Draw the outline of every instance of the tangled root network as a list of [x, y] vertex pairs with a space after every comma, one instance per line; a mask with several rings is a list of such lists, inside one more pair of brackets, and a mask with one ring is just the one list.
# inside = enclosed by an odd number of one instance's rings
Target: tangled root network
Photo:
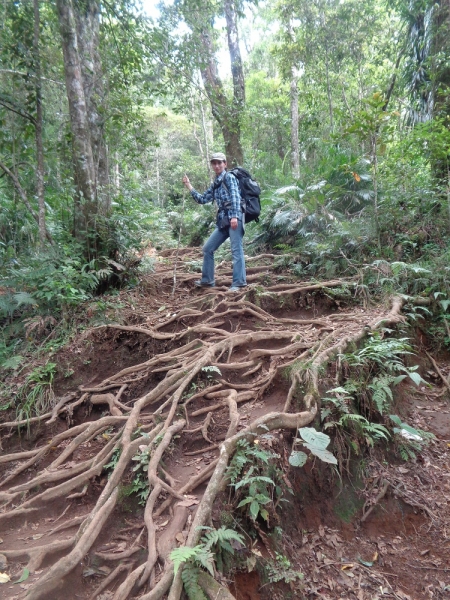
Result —
[[[249, 440], [273, 430], [295, 430], [312, 422], [318, 412], [320, 375], [333, 358], [371, 331], [401, 319], [402, 300], [394, 298], [387, 310], [363, 308], [356, 297], [357, 287], [352, 280], [337, 280], [309, 285], [278, 278], [272, 272], [273, 257], [264, 254], [249, 261], [249, 286], [238, 293], [228, 292], [227, 286], [198, 290], [183, 264], [189, 257], [188, 251], [178, 258], [178, 277], [172, 267], [160, 266], [149, 284], [148, 295], [153, 299], [154, 307], [124, 315], [125, 324], [109, 324], [87, 332], [94, 339], [125, 336], [149, 340], [154, 351], [147, 360], [122, 369], [92, 386], [83, 386], [55, 400], [52, 411], [27, 421], [11, 421], [0, 425], [2, 431], [9, 437], [22, 426], [46, 430], [46, 442], [29, 450], [12, 452], [0, 457], [4, 470], [0, 494], [2, 531], [31, 519], [35, 520], [51, 506], [62, 513], [42, 537], [13, 550], [1, 549], [9, 561], [28, 559], [27, 568], [34, 581], [23, 593], [28, 600], [72, 597], [69, 591], [74, 571], [82, 564], [109, 564], [107, 575], [90, 596], [95, 599], [102, 591], [114, 589], [113, 600], [132, 598], [157, 600], [167, 594], [170, 600], [179, 599], [182, 591], [181, 568], [175, 576], [170, 554], [182, 534], [185, 546], [193, 547], [198, 543], [202, 526], [209, 525], [215, 499], [227, 483], [227, 467], [240, 440]], [[148, 496], [139, 530], [135, 525], [119, 530], [113, 527], [124, 483], [136, 456], [147, 456]], [[233, 598], [224, 585], [205, 575], [200, 582], [214, 597]], [[345, 289], [354, 306], [349, 309], [336, 305], [334, 289]], [[218, 283], [228, 283], [229, 264], [218, 268]], [[274, 389], [281, 388], [282, 404], [271, 403]], [[83, 420], [75, 417], [88, 406], [91, 413]], [[72, 532], [65, 537], [52, 541], [52, 536], [63, 531]]]

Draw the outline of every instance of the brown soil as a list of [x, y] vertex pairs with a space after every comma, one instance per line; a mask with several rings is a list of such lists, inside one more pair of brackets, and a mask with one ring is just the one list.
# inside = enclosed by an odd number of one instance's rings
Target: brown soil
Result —
[[[228, 293], [230, 265], [220, 266], [218, 288], [197, 291], [185, 265], [191, 256], [187, 250], [178, 259], [176, 289], [173, 295], [173, 257], [159, 260], [157, 272], [132, 293], [122, 292], [118, 301], [124, 307], [103, 316], [111, 324], [88, 329], [58, 355], [59, 373], [52, 408], [18, 436], [13, 414], [3, 418], [0, 493], [0, 573], [10, 578], [0, 585], [0, 598], [111, 600], [131, 598], [178, 600], [181, 590], [168, 555], [176, 545], [196, 546], [201, 533], [198, 528], [238, 517], [223, 473], [240, 439], [276, 451], [289, 502], [269, 511], [269, 526], [263, 521], [249, 526], [245, 547], [236, 550], [236, 566], [208, 597], [225, 598], [227, 587], [236, 600], [308, 598], [372, 600], [376, 598], [450, 599], [450, 407], [443, 379], [450, 371], [446, 358], [436, 359], [442, 375], [437, 375], [425, 356], [420, 356], [420, 372], [432, 385], [418, 390], [411, 383], [398, 386], [394, 411], [415, 428], [433, 432], [437, 437], [411, 461], [404, 463], [395, 455], [385, 457], [379, 448], [361, 448], [359, 456], [342, 461], [340, 473], [317, 460], [300, 469], [287, 463], [296, 427], [321, 424], [316, 416], [319, 397], [338, 380], [336, 356], [371, 331], [400, 322], [402, 301], [394, 299], [391, 307], [349, 306], [331, 292], [335, 287], [354, 286], [350, 280], [308, 285], [271, 272], [272, 257], [254, 258], [250, 287], [238, 294]], [[149, 476], [151, 492], [145, 508], [130, 491], [135, 474], [133, 457], [149, 448]]]

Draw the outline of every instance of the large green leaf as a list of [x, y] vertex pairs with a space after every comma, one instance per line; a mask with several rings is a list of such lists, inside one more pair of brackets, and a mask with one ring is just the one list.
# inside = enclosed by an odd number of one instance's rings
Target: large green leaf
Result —
[[313, 447], [319, 449], [325, 449], [329, 445], [330, 441], [330, 437], [324, 433], [316, 431], [314, 428], [309, 428], [305, 427], [303, 428], [299, 428], [299, 433], [303, 440]]
[[337, 464], [337, 460], [332, 453], [327, 450], [319, 448], [315, 446], [311, 446], [310, 444], [305, 444], [305, 445], [311, 452], [313, 454], [321, 459], [322, 461], [333, 464]]
[[298, 451], [293, 451], [290, 456], [289, 458], [289, 462], [292, 466], [297, 467], [303, 467], [307, 460], [307, 456], [304, 452]]

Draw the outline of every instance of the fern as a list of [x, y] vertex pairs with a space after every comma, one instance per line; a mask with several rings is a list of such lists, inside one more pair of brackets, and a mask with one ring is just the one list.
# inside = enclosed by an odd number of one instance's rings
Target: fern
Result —
[[372, 399], [376, 406], [380, 414], [383, 414], [384, 410], [388, 407], [393, 400], [393, 395], [390, 386], [396, 378], [391, 375], [381, 375], [373, 378], [372, 382], [367, 386], [372, 392]]
[[186, 594], [190, 600], [207, 600], [205, 595], [198, 583], [198, 578], [202, 568], [207, 571], [214, 577], [214, 560], [216, 559], [219, 565], [223, 564], [221, 552], [224, 551], [234, 555], [234, 551], [230, 543], [233, 540], [243, 544], [243, 537], [235, 531], [222, 526], [219, 530], [207, 527], [201, 527], [202, 530], [206, 530], [206, 534], [202, 538], [200, 544], [192, 548], [184, 546], [175, 549], [171, 552], [170, 557], [174, 565], [174, 573], [176, 574], [181, 565], [184, 564], [181, 576]]
[[200, 544], [192, 548], [186, 546], [182, 546], [173, 550], [170, 555], [170, 559], [174, 562], [174, 573], [176, 574], [181, 564], [191, 562], [197, 563], [203, 567], [214, 577], [214, 572], [213, 567], [214, 557], [213, 553], [205, 548], [203, 544]]
[[347, 426], [351, 423], [356, 424], [356, 426], [364, 437], [369, 446], [373, 446], [375, 440], [383, 439], [388, 440], [389, 436], [389, 431], [382, 425], [369, 422], [366, 418], [361, 415], [352, 413], [343, 415], [339, 421], [339, 425]]
[[187, 563], [181, 574], [181, 578], [183, 582], [184, 588], [189, 600], [208, 600], [207, 597], [198, 583], [199, 573], [200, 575], [200, 569], [195, 564]]
[[258, 447], [257, 445], [251, 444], [245, 440], [239, 440], [235, 453], [227, 469], [227, 476], [232, 484], [235, 484], [241, 474], [243, 469], [247, 464], [259, 461], [267, 465], [270, 459], [278, 456], [274, 453], [269, 452]]
[[216, 529], [205, 527], [200, 528], [207, 530], [207, 532], [202, 539], [205, 549], [209, 550], [217, 545], [219, 549], [223, 549], [234, 555], [234, 551], [229, 542], [233, 539], [241, 544], [244, 544], [244, 539], [242, 535], [238, 534], [235, 530], [227, 528], [223, 526], [218, 529]]

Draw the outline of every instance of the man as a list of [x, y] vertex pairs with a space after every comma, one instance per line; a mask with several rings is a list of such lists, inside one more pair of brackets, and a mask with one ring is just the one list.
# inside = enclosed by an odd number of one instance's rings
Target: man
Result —
[[195, 282], [198, 287], [214, 287], [215, 283], [214, 272], [214, 252], [230, 237], [233, 266], [233, 275], [230, 291], [235, 292], [246, 286], [246, 279], [245, 262], [243, 249], [244, 219], [241, 207], [241, 197], [237, 180], [231, 173], [227, 173], [227, 166], [226, 157], [222, 152], [212, 154], [210, 161], [211, 166], [216, 175], [215, 181], [203, 195], [196, 191], [191, 184], [186, 174], [183, 178], [183, 183], [189, 190], [195, 201], [200, 204], [205, 204], [216, 200], [218, 207], [217, 226], [203, 247], [203, 263], [201, 280]]

